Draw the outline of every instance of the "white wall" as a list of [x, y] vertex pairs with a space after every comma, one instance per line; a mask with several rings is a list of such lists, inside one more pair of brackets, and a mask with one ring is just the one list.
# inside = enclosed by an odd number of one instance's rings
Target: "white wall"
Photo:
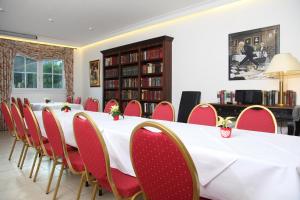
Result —
[[[84, 98], [91, 96], [99, 98], [102, 102], [102, 87], [98, 88], [89, 88], [88, 62], [95, 59], [103, 60], [100, 51], [106, 49], [163, 35], [168, 35], [174, 38], [173, 44], [172, 101], [177, 111], [180, 99], [181, 91], [186, 90], [200, 90], [202, 93], [201, 102], [217, 102], [217, 91], [224, 89], [230, 90], [241, 89], [258, 89], [267, 90], [278, 89], [278, 80], [258, 80], [228, 81], [228, 34], [253, 29], [280, 24], [280, 48], [281, 52], [290, 52], [300, 60], [300, 11], [300, 0], [244, 0], [218, 8], [205, 11], [196, 16], [138, 33], [98, 45], [91, 46], [81, 49], [80, 57], [75, 64], [77, 68], [81, 67], [82, 76], [75, 77], [75, 82], [82, 83], [81, 93]], [[293, 78], [288, 81], [288, 88], [297, 91], [297, 104], [300, 104], [300, 78]]]

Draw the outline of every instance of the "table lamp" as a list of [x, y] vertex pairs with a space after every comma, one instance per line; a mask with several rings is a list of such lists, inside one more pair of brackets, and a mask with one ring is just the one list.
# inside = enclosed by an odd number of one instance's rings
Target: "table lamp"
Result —
[[279, 78], [279, 105], [282, 106], [284, 105], [283, 97], [284, 83], [284, 78], [288, 76], [300, 74], [300, 64], [298, 60], [293, 56], [289, 53], [282, 53], [274, 56], [270, 64], [265, 72], [266, 75], [270, 77]]

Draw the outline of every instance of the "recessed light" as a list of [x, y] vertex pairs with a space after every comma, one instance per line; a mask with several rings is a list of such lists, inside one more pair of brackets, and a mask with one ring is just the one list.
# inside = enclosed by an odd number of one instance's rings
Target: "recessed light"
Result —
[[94, 27], [89, 27], [88, 29], [89, 31], [93, 31], [94, 29]]
[[4, 12], [5, 10], [2, 8], [0, 8], [0, 12]]
[[49, 23], [50, 22], [54, 22], [54, 19], [50, 18], [48, 18]]

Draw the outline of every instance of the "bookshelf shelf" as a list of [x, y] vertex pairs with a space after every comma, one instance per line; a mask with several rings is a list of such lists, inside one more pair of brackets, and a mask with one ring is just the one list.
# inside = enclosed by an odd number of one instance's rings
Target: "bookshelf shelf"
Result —
[[[171, 101], [172, 89], [172, 44], [173, 38], [168, 36], [163, 36], [154, 38], [101, 51], [103, 55], [103, 67], [104, 81], [119, 81], [114, 83], [109, 82], [103, 86], [103, 107], [108, 100], [113, 99], [118, 99], [120, 105], [122, 110], [127, 105], [128, 101], [135, 99], [141, 101], [143, 112], [143, 116], [151, 116], [155, 106], [162, 101]], [[118, 86], [119, 87], [114, 89], [106, 87], [108, 85]], [[109, 71], [109, 69], [115, 69], [115, 71]]]

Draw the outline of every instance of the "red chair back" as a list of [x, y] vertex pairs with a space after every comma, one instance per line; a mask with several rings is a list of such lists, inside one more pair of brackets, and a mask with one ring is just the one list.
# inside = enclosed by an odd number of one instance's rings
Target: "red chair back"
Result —
[[12, 117], [11, 112], [8, 106], [5, 101], [2, 101], [1, 104], [1, 111], [5, 122], [7, 127], [10, 134], [13, 135], [15, 134], [15, 128]]
[[33, 142], [33, 146], [36, 148], [40, 147], [42, 144], [42, 138], [40, 128], [37, 120], [35, 115], [32, 110], [30, 106], [25, 104], [23, 107], [24, 112], [24, 116], [28, 131], [31, 137]]
[[191, 112], [187, 121], [187, 123], [203, 125], [212, 126], [216, 126], [217, 124], [217, 113], [215, 109], [212, 105], [208, 104], [199, 104], [195, 106]]
[[11, 97], [11, 103], [13, 103], [17, 104], [17, 102], [15, 98], [13, 97]]
[[[132, 132], [130, 144], [131, 159], [135, 173], [140, 183], [142, 189], [147, 199], [156, 200], [199, 200], [200, 195], [198, 178], [196, 169], [191, 158], [191, 157], [185, 147], [176, 135], [172, 131], [157, 123], [153, 122], [144, 122], [136, 127]], [[152, 132], [144, 127], [152, 127], [159, 130], [159, 132]]]
[[267, 108], [263, 106], [258, 105], [254, 105], [246, 108], [241, 112], [236, 122], [236, 128], [241, 129], [256, 131], [272, 133], [277, 133], [277, 123], [275, 118], [272, 112]]
[[24, 98], [24, 104], [25, 104], [30, 106], [30, 102], [28, 98]]
[[61, 133], [62, 135], [61, 127], [59, 123], [52, 112], [49, 108], [44, 108], [42, 112], [42, 114], [43, 122], [46, 134], [53, 151], [54, 156], [60, 158], [64, 157], [64, 148], [63, 144], [66, 142], [62, 141], [62, 138]]
[[12, 103], [11, 106], [11, 111], [12, 117], [14, 121], [16, 130], [16, 133], [20, 139], [25, 139], [27, 135], [25, 128], [23, 117], [21, 115], [20, 111], [17, 106], [16, 104]]
[[160, 102], [155, 108], [152, 115], [152, 119], [162, 120], [173, 121], [175, 120], [175, 112], [173, 106], [170, 102], [164, 101], [162, 102]]
[[141, 117], [142, 113], [141, 105], [139, 101], [135, 100], [133, 100], [129, 102], [126, 107], [124, 111], [124, 115], [130, 116], [134, 116]]
[[23, 104], [21, 98], [17, 98], [17, 103], [22, 116], [23, 117], [24, 117], [23, 110]]
[[[79, 113], [74, 116], [73, 123], [73, 127], [75, 139], [81, 156], [87, 170], [101, 183], [105, 180], [111, 178], [110, 166], [109, 162], [109, 158], [106, 146], [103, 138], [99, 130], [93, 121], [86, 113]], [[109, 170], [107, 175], [107, 169]]]
[[118, 102], [114, 99], [109, 100], [106, 104], [104, 109], [104, 113], [109, 113], [112, 106], [117, 105], [118, 105]]
[[81, 97], [76, 97], [74, 101], [74, 104], [81, 104]]
[[73, 100], [72, 96], [67, 96], [66, 101], [66, 102], [71, 103], [73, 102]]
[[88, 99], [86, 103], [85, 110], [89, 111], [98, 112], [99, 110], [99, 101], [96, 99]]

